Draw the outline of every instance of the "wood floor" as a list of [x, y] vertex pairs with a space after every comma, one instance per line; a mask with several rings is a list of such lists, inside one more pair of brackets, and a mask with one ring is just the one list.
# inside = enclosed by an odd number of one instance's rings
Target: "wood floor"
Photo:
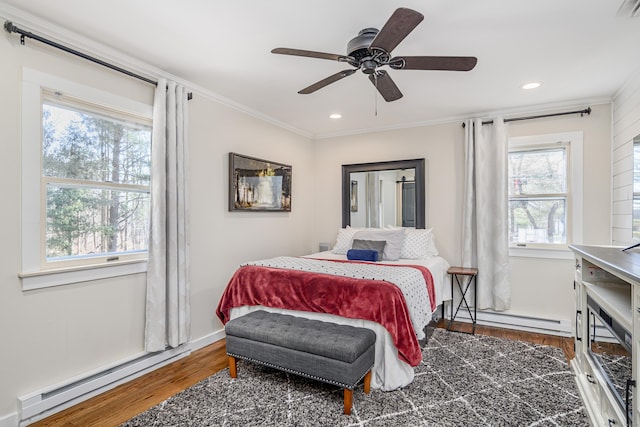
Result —
[[[53, 426], [62, 426], [85, 427], [91, 426], [108, 427], [115, 427], [166, 399], [228, 366], [224, 339], [211, 345], [194, 352], [187, 357], [120, 386], [59, 413], [33, 424], [34, 427]], [[574, 357], [573, 339], [540, 334], [481, 326], [476, 327], [476, 334], [514, 339], [539, 344], [555, 346], [563, 349], [568, 361]], [[472, 325], [464, 323], [454, 323], [454, 329], [470, 333]], [[445, 327], [442, 319], [436, 326]]]

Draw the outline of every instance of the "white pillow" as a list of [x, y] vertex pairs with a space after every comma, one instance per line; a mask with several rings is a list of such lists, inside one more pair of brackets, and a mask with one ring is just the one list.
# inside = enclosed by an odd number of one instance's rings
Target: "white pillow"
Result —
[[[433, 239], [433, 233], [431, 228], [427, 229], [404, 228], [405, 236], [403, 247], [402, 246], [401, 258], [406, 259], [423, 259], [438, 256], [438, 252]], [[401, 228], [389, 226], [388, 229], [401, 229]]]
[[396, 260], [400, 259], [403, 245], [405, 238], [405, 232], [401, 229], [365, 229], [355, 233], [352, 239], [386, 241], [383, 253], [382, 260]]
[[407, 228], [405, 231], [405, 242], [402, 251], [402, 257], [409, 259], [420, 259], [437, 256], [438, 252], [434, 243], [432, 229], [417, 229]]
[[434, 257], [439, 255], [439, 253], [436, 247], [435, 242], [435, 238], [432, 229], [428, 229], [429, 231], [430, 238], [428, 240], [427, 250], [426, 253], [427, 257]]
[[346, 255], [351, 246], [353, 238], [356, 232], [362, 230], [362, 228], [357, 228], [348, 226], [345, 228], [339, 229], [337, 238], [336, 243], [332, 250], [332, 253], [337, 254]]

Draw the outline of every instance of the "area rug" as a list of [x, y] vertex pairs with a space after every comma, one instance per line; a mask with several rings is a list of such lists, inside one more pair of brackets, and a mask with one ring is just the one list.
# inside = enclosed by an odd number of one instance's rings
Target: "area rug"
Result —
[[415, 381], [407, 387], [391, 392], [373, 390], [366, 396], [361, 386], [354, 391], [354, 404], [351, 416], [343, 415], [343, 391], [335, 387], [243, 361], [238, 361], [238, 378], [232, 381], [227, 368], [161, 403], [125, 423], [124, 427], [177, 426], [446, 426], [588, 426], [588, 420], [563, 351], [556, 347], [537, 345], [508, 339], [451, 332], [436, 328], [423, 349], [423, 362], [416, 369]]

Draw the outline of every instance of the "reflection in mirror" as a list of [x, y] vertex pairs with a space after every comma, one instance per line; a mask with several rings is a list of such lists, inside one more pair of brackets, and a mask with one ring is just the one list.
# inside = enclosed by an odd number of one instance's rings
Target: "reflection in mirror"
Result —
[[350, 225], [354, 227], [383, 227], [388, 225], [408, 227], [415, 227], [415, 168], [409, 169], [397, 169], [384, 171], [355, 172], [350, 174], [351, 186], [351, 202]]
[[633, 183], [633, 199], [632, 232], [632, 236], [634, 240], [640, 240], [640, 135], [637, 135], [633, 140], [633, 160], [634, 164]]
[[425, 228], [424, 203], [425, 198], [424, 183], [424, 159], [347, 165], [343, 165], [342, 178], [342, 201], [343, 227], [350, 225], [356, 227], [384, 227], [389, 225], [396, 226]]

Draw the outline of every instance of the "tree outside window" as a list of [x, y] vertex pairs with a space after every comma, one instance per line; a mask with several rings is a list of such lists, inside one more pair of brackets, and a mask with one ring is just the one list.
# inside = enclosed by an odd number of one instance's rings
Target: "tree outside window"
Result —
[[44, 193], [46, 233], [44, 237], [45, 261], [53, 261], [101, 256], [115, 256], [144, 252], [148, 249], [151, 127], [149, 122], [126, 114], [105, 109], [76, 100], [63, 98], [58, 94], [46, 93], [42, 108], [43, 141], [42, 150], [42, 176]]
[[537, 149], [509, 151], [509, 237], [511, 245], [522, 246], [529, 244], [567, 244], [567, 146], [542, 149]]

